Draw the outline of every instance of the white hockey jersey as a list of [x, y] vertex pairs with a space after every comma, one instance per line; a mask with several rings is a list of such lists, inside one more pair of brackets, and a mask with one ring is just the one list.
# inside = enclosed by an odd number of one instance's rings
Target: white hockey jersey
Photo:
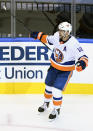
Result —
[[80, 44], [74, 36], [71, 36], [64, 44], [60, 43], [59, 38], [60, 40], [59, 36], [59, 32], [57, 32], [53, 35], [49, 36], [47, 36], [47, 41], [49, 44], [53, 44], [54, 45], [54, 49], [51, 56], [50, 61], [51, 61], [51, 65], [55, 68], [62, 71], [71, 71], [75, 69], [75, 61], [81, 58], [81, 57], [85, 57], [86, 59], [88, 58], [85, 54], [81, 46], [80, 45]]

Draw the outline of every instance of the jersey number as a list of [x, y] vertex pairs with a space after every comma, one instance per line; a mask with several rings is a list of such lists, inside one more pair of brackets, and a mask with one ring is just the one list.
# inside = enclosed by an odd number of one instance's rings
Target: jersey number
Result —
[[77, 48], [79, 52], [83, 51], [82, 47], [78, 47], [80, 48]]

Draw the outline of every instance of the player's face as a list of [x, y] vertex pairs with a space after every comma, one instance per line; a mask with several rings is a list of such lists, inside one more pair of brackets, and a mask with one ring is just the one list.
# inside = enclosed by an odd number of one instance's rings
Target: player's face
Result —
[[66, 40], [67, 40], [69, 36], [69, 32], [68, 31], [60, 30], [59, 31], [59, 35], [61, 39], [65, 41]]

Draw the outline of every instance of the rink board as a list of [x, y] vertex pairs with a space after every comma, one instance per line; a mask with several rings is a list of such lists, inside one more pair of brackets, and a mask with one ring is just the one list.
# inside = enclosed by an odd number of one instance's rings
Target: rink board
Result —
[[[44, 83], [0, 83], [0, 94], [40, 94], [44, 93], [45, 85]], [[83, 84], [69, 83], [64, 92], [62, 93], [67, 94], [93, 94], [93, 84]]]
[[[48, 59], [51, 53], [48, 50], [40, 41], [26, 38], [19, 38], [11, 39], [1, 38], [0, 41], [0, 94], [40, 94], [44, 93], [45, 86], [44, 81], [47, 73], [47, 69], [48, 69], [50, 65], [50, 61]], [[73, 75], [66, 89], [63, 93], [66, 94], [93, 94], [93, 40], [91, 39], [79, 39], [80, 42], [89, 58], [89, 66], [83, 71], [79, 73], [79, 72], [74, 71]]]

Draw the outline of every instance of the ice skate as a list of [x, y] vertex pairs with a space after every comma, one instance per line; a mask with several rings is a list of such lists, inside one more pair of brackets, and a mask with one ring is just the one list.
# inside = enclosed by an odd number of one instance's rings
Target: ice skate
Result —
[[38, 112], [40, 112], [40, 113], [45, 111], [49, 106], [49, 102], [44, 102], [44, 104], [38, 108]]
[[60, 113], [60, 109], [61, 108], [57, 109], [54, 108], [52, 112], [51, 112], [49, 116], [49, 120], [50, 122], [56, 119]]

